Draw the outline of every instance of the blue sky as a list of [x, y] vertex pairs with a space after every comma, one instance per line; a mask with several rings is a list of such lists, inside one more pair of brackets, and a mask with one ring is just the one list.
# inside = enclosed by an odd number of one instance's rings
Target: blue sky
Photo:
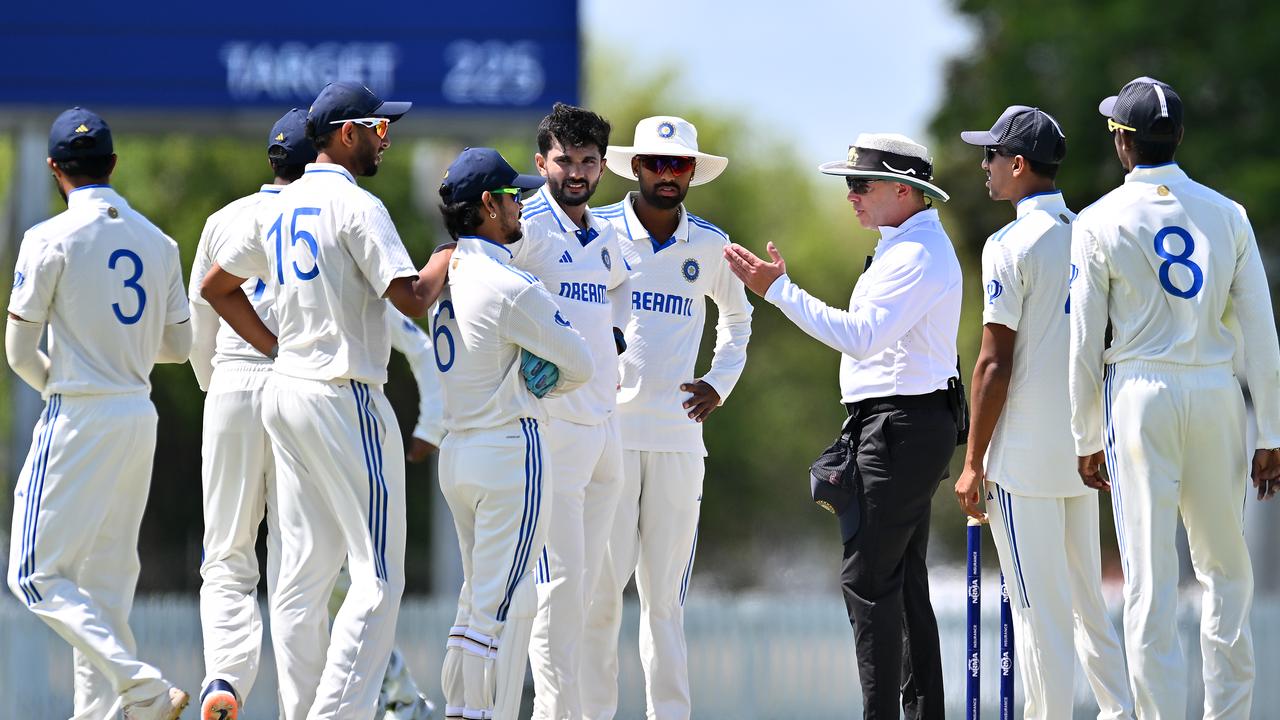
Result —
[[949, 0], [737, 0], [695, 0], [656, 2], [625, 0], [581, 0], [583, 34], [590, 43], [602, 43], [637, 64], [650, 57], [661, 63], [683, 57], [682, 86], [705, 100], [747, 114], [761, 133], [791, 134], [805, 160], [812, 163], [841, 158], [858, 132], [900, 132], [929, 145], [926, 127], [942, 96], [945, 61], [971, 48], [975, 32], [951, 9]]

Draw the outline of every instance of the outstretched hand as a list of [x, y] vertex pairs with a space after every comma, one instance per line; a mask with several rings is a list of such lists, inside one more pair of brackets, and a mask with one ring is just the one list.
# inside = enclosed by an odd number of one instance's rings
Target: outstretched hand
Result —
[[771, 240], [765, 248], [773, 262], [766, 262], [742, 246], [735, 243], [726, 244], [723, 252], [732, 272], [753, 292], [763, 297], [773, 283], [786, 272], [785, 261]]
[[1259, 449], [1254, 452], [1251, 472], [1253, 484], [1257, 490], [1259, 500], [1266, 500], [1275, 496], [1280, 489], [1280, 450]]

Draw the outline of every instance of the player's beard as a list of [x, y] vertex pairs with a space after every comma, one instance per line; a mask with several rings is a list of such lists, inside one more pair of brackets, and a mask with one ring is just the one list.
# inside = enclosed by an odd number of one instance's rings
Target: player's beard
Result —
[[362, 133], [358, 135], [355, 151], [359, 166], [357, 175], [364, 177], [371, 177], [377, 174], [379, 168], [378, 155], [381, 148], [381, 138], [374, 142], [368, 142], [366, 134]]
[[[678, 184], [673, 182], [658, 182], [647, 188], [641, 186], [640, 191], [642, 196], [648, 205], [661, 210], [669, 210], [681, 205], [687, 194], [687, 188], [682, 190]], [[663, 187], [670, 187], [676, 189], [676, 194], [669, 196], [657, 194], [657, 190]]]
[[585, 190], [577, 192], [566, 191], [564, 183], [548, 178], [548, 189], [554, 200], [563, 207], [573, 207], [582, 205], [588, 202], [593, 195], [601, 178], [597, 177], [594, 183], [587, 181]]

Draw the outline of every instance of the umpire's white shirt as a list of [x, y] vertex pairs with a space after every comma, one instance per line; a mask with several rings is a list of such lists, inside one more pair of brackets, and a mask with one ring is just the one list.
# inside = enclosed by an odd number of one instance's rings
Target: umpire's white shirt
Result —
[[612, 327], [624, 329], [631, 314], [628, 269], [622, 257], [616, 233], [610, 223], [587, 211], [588, 228], [582, 230], [564, 213], [545, 185], [524, 205], [522, 221], [523, 239], [509, 246], [512, 264], [538, 277], [554, 296], [563, 315], [586, 340], [594, 358], [596, 371], [586, 384], [569, 394], [549, 400], [545, 405], [551, 417], [586, 425], [599, 425], [614, 413], [619, 378], [616, 347]]
[[716, 341], [711, 366], [701, 378], [715, 389], [723, 402], [728, 398], [745, 368], [752, 310], [741, 282], [733, 275], [722, 253], [730, 238], [721, 229], [681, 207], [681, 218], [673, 236], [662, 241], [652, 238], [636, 216], [632, 203], [636, 193], [632, 191], [621, 202], [598, 208], [595, 215], [612, 223], [618, 231], [623, 254], [631, 273], [630, 282], [632, 318], [624, 330], [628, 348], [621, 356], [621, 383], [617, 397], [623, 449], [637, 451], [706, 453], [701, 424], [690, 419], [682, 404], [690, 395], [679, 386], [693, 381], [705, 321], [707, 297], [717, 305]]
[[546, 412], [538, 398], [529, 392], [521, 372], [520, 357], [522, 348], [558, 366], [561, 381], [550, 395], [564, 394], [588, 381], [594, 369], [588, 345], [561, 314], [552, 296], [537, 278], [511, 266], [511, 253], [504, 245], [476, 236], [461, 236], [451, 261], [447, 285], [433, 313], [432, 336], [444, 397], [445, 446], [523, 444], [526, 438], [513, 426], [519, 418], [546, 419]]
[[946, 387], [948, 379], [957, 376], [957, 338], [962, 296], [961, 270], [953, 247], [934, 209], [925, 209], [911, 216], [898, 227], [879, 227], [881, 235], [869, 268], [860, 276], [853, 290], [848, 311], [832, 308], [794, 284], [785, 274], [769, 287], [764, 299], [775, 305], [802, 330], [843, 354], [840, 367], [841, 402], [845, 403], [898, 395], [923, 395]]
[[190, 319], [177, 244], [129, 205], [114, 189], [105, 185], [89, 185], [71, 191], [67, 196], [68, 210], [26, 231], [19, 250], [8, 311], [30, 322], [47, 323], [50, 372], [43, 394], [91, 395], [149, 392], [149, 378], [166, 327]]
[[1094, 492], [1081, 483], [1075, 469], [1075, 455], [1070, 432], [1070, 401], [1065, 381], [1068, 367], [1071, 224], [1076, 216], [1067, 207], [1059, 190], [1027, 196], [1017, 203], [1017, 218], [987, 239], [981, 256], [985, 295], [983, 324], [999, 324], [1017, 332], [1006, 403], [996, 426], [985, 460], [988, 479], [999, 484], [1004, 490], [1021, 496], [1070, 497]]
[[[1075, 450], [1080, 457], [1103, 450], [1103, 366], [1134, 360], [1156, 361], [1189, 368], [1232, 364], [1237, 345], [1224, 319], [1232, 311], [1238, 320], [1245, 348], [1245, 372], [1258, 424], [1257, 448], [1280, 448], [1280, 354], [1267, 281], [1252, 228], [1242, 206], [1190, 178], [1175, 162], [1157, 166], [1139, 166], [1127, 175], [1123, 184], [1081, 212], [1073, 227], [1072, 261], [1079, 271], [1072, 285], [1070, 392]], [[1112, 342], [1104, 343], [1109, 323]]]
[[385, 384], [390, 348], [383, 296], [393, 279], [418, 275], [383, 203], [358, 185], [348, 170], [335, 164], [309, 163], [302, 177], [281, 190], [275, 202], [266, 204], [255, 214], [253, 228], [246, 237], [228, 242], [214, 258], [223, 269], [242, 278], [266, 278], [266, 291], [275, 295], [279, 348], [274, 370], [287, 376], [323, 381], [350, 379], [376, 385]]

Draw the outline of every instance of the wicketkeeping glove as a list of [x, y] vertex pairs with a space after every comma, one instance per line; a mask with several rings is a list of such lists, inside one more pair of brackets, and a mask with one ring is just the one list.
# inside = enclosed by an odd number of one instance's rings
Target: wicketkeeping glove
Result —
[[557, 385], [559, 378], [559, 371], [556, 365], [533, 354], [522, 348], [521, 353], [521, 372], [529, 391], [537, 397], [542, 398]]

